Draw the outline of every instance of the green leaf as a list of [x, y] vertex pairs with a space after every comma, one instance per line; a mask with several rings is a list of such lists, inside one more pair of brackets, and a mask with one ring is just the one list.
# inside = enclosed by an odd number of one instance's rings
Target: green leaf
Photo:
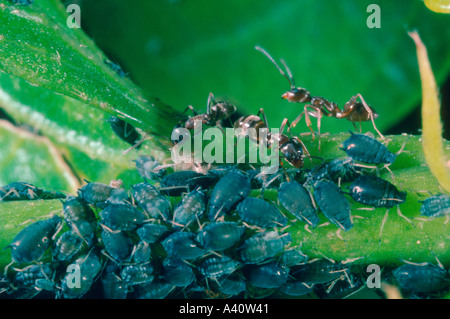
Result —
[[49, 186], [54, 190], [61, 190], [75, 192], [79, 186], [79, 182], [76, 176], [73, 175], [72, 171], [56, 148], [46, 137], [38, 136], [29, 131], [17, 128], [10, 123], [4, 120], [0, 120], [0, 144], [3, 150], [7, 150], [0, 153], [0, 166], [2, 170], [0, 177], [0, 186], [6, 185], [12, 182], [24, 180], [38, 187]]
[[[24, 79], [33, 85], [48, 89], [55, 93], [74, 98], [109, 113], [125, 119], [134, 125], [148, 132], [156, 132], [162, 135], [166, 135], [171, 132], [171, 127], [167, 123], [173, 123], [173, 110], [155, 98], [146, 97], [138, 87], [128, 79], [120, 77], [103, 62], [106, 57], [80, 29], [67, 27], [67, 21], [68, 15], [65, 11], [65, 7], [57, 0], [49, 0], [37, 1], [28, 6], [11, 5], [10, 1], [2, 0], [0, 4], [2, 8], [0, 12], [0, 70]], [[156, 117], [161, 121], [153, 121]]]

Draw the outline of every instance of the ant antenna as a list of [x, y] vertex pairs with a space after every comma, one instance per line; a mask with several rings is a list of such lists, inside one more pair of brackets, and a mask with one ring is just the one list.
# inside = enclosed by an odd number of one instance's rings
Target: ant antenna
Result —
[[289, 69], [284, 61], [285, 60], [281, 60], [282, 63], [285, 67], [288, 74], [288, 75], [283, 71], [270, 54], [260, 46], [255, 46], [255, 49], [260, 52], [264, 54], [276, 67], [281, 74], [287, 79], [290, 84], [291, 88], [295, 88], [294, 80], [293, 80], [291, 71]]
[[295, 82], [291, 71], [290, 68], [289, 68], [284, 60], [285, 59], [280, 59], [280, 61], [283, 65], [287, 73], [290, 80], [291, 86], [291, 88], [295, 88]]

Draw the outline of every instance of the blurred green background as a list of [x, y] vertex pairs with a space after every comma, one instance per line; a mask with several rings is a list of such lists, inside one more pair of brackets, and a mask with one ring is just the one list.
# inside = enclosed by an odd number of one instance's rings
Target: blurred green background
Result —
[[[249, 0], [209, 1], [189, 0], [136, 0], [132, 2], [115, 0], [82, 0], [82, 27], [109, 56], [120, 64], [134, 81], [152, 95], [180, 110], [191, 104], [200, 111], [205, 111], [208, 92], [213, 92], [216, 96], [235, 102], [241, 114], [254, 114], [262, 106], [266, 111], [271, 127], [278, 127], [285, 116], [292, 121], [302, 110], [301, 104], [291, 104], [279, 97], [289, 89], [289, 84], [266, 58], [254, 49], [255, 44], [262, 46], [278, 61], [283, 57], [292, 71], [297, 85], [337, 103], [342, 107], [355, 93], [361, 93], [365, 100], [381, 114], [376, 123], [383, 132], [394, 133], [406, 132], [417, 134], [420, 127], [418, 108], [420, 104], [420, 82], [413, 42], [407, 35], [407, 31], [417, 29], [428, 49], [431, 62], [439, 84], [447, 86], [443, 91], [448, 91], [448, 77], [450, 66], [450, 16], [433, 12], [427, 9], [422, 0], [402, 1], [309, 0], [289, 1]], [[347, 120], [325, 119], [322, 123], [322, 132], [339, 132], [354, 128]], [[367, 9], [370, 4], [378, 4], [380, 11], [380, 28], [369, 28], [366, 21], [373, 12]], [[307, 131], [304, 121], [295, 132]], [[371, 130], [371, 124], [365, 124], [362, 129]], [[444, 103], [448, 103], [448, 98], [444, 95]]]

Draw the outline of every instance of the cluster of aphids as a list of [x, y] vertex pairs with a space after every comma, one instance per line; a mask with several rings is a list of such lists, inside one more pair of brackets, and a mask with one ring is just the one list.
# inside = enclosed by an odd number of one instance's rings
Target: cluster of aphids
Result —
[[[63, 298], [167, 298], [200, 297], [213, 298], [276, 296], [300, 296], [315, 293], [318, 297], [331, 298], [345, 297], [365, 287], [365, 277], [349, 263], [332, 261], [326, 258], [312, 260], [293, 243], [288, 228], [293, 215], [298, 221], [313, 228], [319, 224], [319, 210], [333, 223], [343, 230], [349, 230], [352, 226], [348, 201], [336, 184], [340, 181], [354, 180], [349, 192], [354, 199], [375, 207], [399, 205], [405, 198], [405, 193], [398, 191], [394, 186], [371, 175], [364, 175], [348, 161], [340, 159], [327, 162], [307, 172], [294, 169], [268, 176], [262, 175], [256, 170], [243, 170], [233, 166], [220, 166], [203, 173], [192, 170], [182, 170], [167, 174], [167, 170], [151, 157], [142, 155], [136, 161], [137, 168], [144, 181], [124, 189], [120, 183], [105, 184], [88, 183], [78, 190], [78, 196], [68, 196], [63, 202], [63, 217], [55, 216], [32, 223], [17, 234], [10, 244], [12, 260], [0, 282], [0, 297], [20, 298], [39, 296]], [[415, 296], [447, 288], [449, 284], [448, 274], [443, 268], [429, 264], [416, 265], [408, 263], [392, 271], [396, 282], [404, 291]], [[29, 184], [15, 183], [1, 188], [3, 200], [39, 199], [44, 192]], [[450, 198], [442, 195], [425, 200], [421, 212], [427, 216], [437, 216], [449, 213]], [[251, 196], [251, 190], [275, 186], [282, 209], [264, 198]], [[352, 135], [344, 144], [344, 149], [356, 140], [366, 138], [362, 135]]]

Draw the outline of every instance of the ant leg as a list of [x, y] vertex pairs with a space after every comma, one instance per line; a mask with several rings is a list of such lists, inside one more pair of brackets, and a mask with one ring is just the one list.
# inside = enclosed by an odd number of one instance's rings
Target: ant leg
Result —
[[360, 99], [364, 107], [370, 116], [370, 118], [374, 128], [380, 137], [384, 140], [385, 140], [385, 138], [377, 128], [374, 121], [373, 113], [369, 106], [367, 104], [364, 99], [360, 93], [359, 93], [355, 96], [358, 97]]
[[290, 136], [290, 128], [291, 126], [289, 124], [289, 120], [286, 118], [285, 118], [282, 123], [280, 127], [280, 129], [279, 134], [282, 135], [284, 131], [284, 129], [287, 123], [288, 127], [288, 133]]
[[257, 115], [258, 117], [261, 113], [262, 114], [264, 122], [268, 129], [269, 127], [268, 121], [263, 108], [259, 108], [261, 109], [258, 111]]
[[211, 104], [215, 104], [216, 103], [214, 97], [213, 93], [211, 92], [210, 92], [208, 97], [207, 104], [207, 114], [210, 114], [210, 110]]
[[308, 105], [305, 105], [304, 109], [305, 111], [304, 110], [305, 116], [305, 121], [307, 126], [311, 132], [312, 136], [312, 140], [314, 140], [315, 136], [315, 134], [312, 128], [312, 123], [310, 119], [308, 111], [307, 112]]

